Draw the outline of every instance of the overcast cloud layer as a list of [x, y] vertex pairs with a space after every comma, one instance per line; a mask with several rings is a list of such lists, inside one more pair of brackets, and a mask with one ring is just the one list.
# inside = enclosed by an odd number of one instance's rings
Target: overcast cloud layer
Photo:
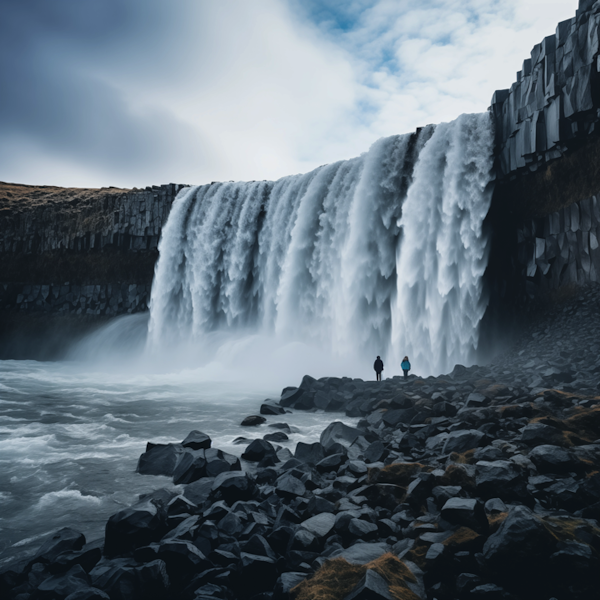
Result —
[[0, 180], [22, 183], [90, 187], [108, 186], [137, 187], [171, 182], [203, 183], [215, 180], [273, 179], [362, 153], [379, 137], [409, 132], [422, 125], [452, 120], [462, 113], [485, 111], [495, 90], [510, 86], [533, 45], [554, 32], [558, 22], [575, 16], [576, 0], [185, 0], [0, 0]]

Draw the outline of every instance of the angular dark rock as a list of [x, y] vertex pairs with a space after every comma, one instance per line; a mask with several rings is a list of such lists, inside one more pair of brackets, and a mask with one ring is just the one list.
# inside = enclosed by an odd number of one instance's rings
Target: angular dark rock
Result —
[[239, 500], [244, 501], [252, 499], [256, 491], [256, 485], [252, 477], [247, 473], [239, 471], [232, 471], [230, 472], [224, 472], [216, 476], [213, 485], [213, 491], [216, 496], [222, 497], [225, 502], [230, 505]]
[[534, 582], [536, 576], [543, 572], [555, 545], [555, 540], [537, 516], [529, 508], [522, 506], [517, 506], [510, 509], [508, 516], [497, 531], [488, 538], [483, 547], [483, 559], [485, 563], [497, 576], [517, 585], [525, 581]]
[[286, 412], [284, 408], [274, 402], [266, 401], [261, 405], [260, 410], [260, 415], [274, 415], [285, 414]]
[[323, 446], [318, 442], [312, 444], [308, 444], [303, 442], [298, 442], [294, 454], [295, 458], [303, 462], [311, 465], [315, 465], [325, 457], [325, 452]]
[[146, 452], [139, 457], [136, 472], [146, 475], [159, 475], [172, 476], [178, 460], [183, 450], [182, 444], [152, 444], [148, 443]]
[[190, 580], [195, 573], [211, 567], [212, 565], [199, 549], [195, 545], [188, 541], [182, 540], [170, 540], [160, 544], [158, 552], [158, 558], [164, 562], [171, 582], [180, 588]]
[[259, 462], [268, 456], [272, 458], [277, 462], [279, 462], [274, 448], [270, 442], [261, 439], [257, 439], [250, 443], [242, 455], [243, 459], [253, 462]]
[[487, 533], [488, 529], [488, 521], [482, 503], [476, 499], [461, 498], [453, 497], [448, 500], [441, 509], [441, 513], [442, 517], [451, 523], [463, 525], [480, 533]]
[[52, 537], [45, 541], [35, 555], [32, 561], [40, 561], [46, 563], [53, 562], [58, 556], [64, 552], [81, 550], [86, 543], [85, 536], [81, 533], [71, 528], [66, 527], [57, 531]]
[[344, 600], [394, 600], [395, 596], [391, 595], [388, 582], [380, 575], [372, 569], [367, 569], [364, 576], [357, 585], [348, 595], [344, 597]]
[[243, 421], [239, 424], [242, 426], [246, 426], [246, 427], [262, 425], [266, 422], [266, 418], [259, 415], [252, 415], [243, 419]]
[[87, 574], [80, 565], [75, 565], [66, 573], [51, 576], [40, 583], [36, 592], [36, 597], [42, 600], [49, 600], [62, 599], [75, 592], [81, 592], [90, 588], [90, 580]]
[[276, 483], [276, 491], [278, 495], [289, 499], [304, 495], [306, 492], [306, 488], [303, 482], [296, 477], [289, 473], [285, 473], [279, 477]]
[[105, 555], [110, 556], [127, 553], [137, 547], [145, 546], [154, 541], [158, 541], [166, 531], [166, 511], [159, 508], [149, 500], [146, 500], [120, 511], [109, 518], [105, 530], [105, 544], [104, 549]]
[[361, 430], [348, 426], [339, 421], [335, 421], [326, 427], [321, 434], [320, 439], [321, 444], [326, 451], [331, 446], [336, 443], [349, 447], [359, 436], [363, 434]]
[[206, 449], [211, 447], [211, 440], [209, 436], [197, 430], [192, 430], [188, 435], [182, 442], [181, 445], [185, 448], [190, 448], [194, 450]]
[[465, 451], [482, 446], [486, 437], [484, 433], [480, 431], [471, 429], [472, 430], [460, 430], [451, 432], [446, 440], [443, 449], [443, 454], [449, 454], [453, 452], [462, 453], [467, 452]]
[[185, 450], [180, 456], [173, 472], [173, 481], [175, 485], [186, 484], [196, 481], [206, 476], [206, 467], [207, 463], [205, 455], [205, 450]]
[[535, 447], [529, 454], [529, 458], [535, 465], [540, 473], [560, 473], [575, 472], [581, 470], [582, 465], [581, 462], [566, 450], [558, 446], [543, 444]]
[[323, 512], [312, 517], [302, 522], [300, 526], [305, 529], [318, 538], [324, 538], [328, 536], [334, 527], [336, 519], [334, 514]]

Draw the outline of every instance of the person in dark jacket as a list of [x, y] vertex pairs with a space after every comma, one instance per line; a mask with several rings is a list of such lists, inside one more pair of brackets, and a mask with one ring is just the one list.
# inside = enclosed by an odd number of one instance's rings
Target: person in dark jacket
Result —
[[408, 356], [405, 356], [401, 364], [401, 367], [403, 371], [404, 375], [404, 379], [407, 380], [409, 371], [411, 369], [411, 365], [409, 361]]
[[383, 362], [380, 357], [378, 355], [374, 363], [374, 369], [376, 373], [377, 381], [381, 381], [381, 372], [383, 371], [384, 367]]

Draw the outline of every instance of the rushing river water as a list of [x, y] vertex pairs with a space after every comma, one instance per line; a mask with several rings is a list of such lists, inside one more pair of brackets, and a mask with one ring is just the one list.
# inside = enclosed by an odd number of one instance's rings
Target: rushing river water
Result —
[[[136, 464], [148, 441], [163, 442], [181, 441], [192, 429], [199, 429], [212, 437], [214, 446], [239, 456], [246, 446], [231, 443], [237, 436], [260, 437], [275, 430], [264, 425], [256, 429], [241, 428], [240, 423], [245, 416], [258, 413], [261, 402], [268, 397], [278, 398], [281, 389], [274, 378], [262, 384], [208, 380], [203, 369], [151, 370], [117, 369], [114, 364], [93, 367], [89, 362], [44, 363], [32, 361], [0, 361], [0, 564], [13, 557], [29, 553], [40, 545], [43, 537], [61, 527], [69, 526], [83, 532], [89, 540], [102, 537], [107, 517], [136, 500], [138, 495], [162, 487], [174, 487], [170, 478], [135, 474]], [[269, 423], [286, 422], [297, 430], [284, 445], [293, 451], [298, 441], [316, 441], [328, 422], [340, 417], [348, 424], [356, 422], [341, 415], [295, 413], [268, 418]]]

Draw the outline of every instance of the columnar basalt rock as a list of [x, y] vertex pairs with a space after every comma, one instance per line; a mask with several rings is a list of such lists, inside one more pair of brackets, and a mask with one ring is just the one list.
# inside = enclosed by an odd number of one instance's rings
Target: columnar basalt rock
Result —
[[501, 177], [516, 176], [519, 172], [536, 170], [545, 163], [559, 158], [586, 136], [597, 134], [600, 105], [598, 67], [600, 12], [600, 4], [591, 0], [580, 0], [579, 9], [575, 17], [558, 24], [555, 35], [549, 36], [534, 47], [529, 58], [524, 61], [522, 70], [517, 73], [517, 79], [510, 89], [499, 90], [493, 95], [491, 108], [496, 127], [496, 139], [499, 173]]
[[172, 202], [182, 186], [171, 184], [139, 190], [119, 190], [112, 188], [96, 190], [52, 188], [0, 184], [1, 207], [0, 216], [0, 310], [18, 312], [42, 312], [63, 314], [109, 316], [147, 310], [150, 288], [161, 230], [168, 216]]
[[518, 259], [522, 276], [527, 282], [527, 291], [531, 297], [568, 285], [575, 285], [598, 281], [600, 277], [600, 203], [597, 196], [593, 197], [563, 208], [541, 219], [534, 219], [524, 223], [517, 231], [518, 241]]

